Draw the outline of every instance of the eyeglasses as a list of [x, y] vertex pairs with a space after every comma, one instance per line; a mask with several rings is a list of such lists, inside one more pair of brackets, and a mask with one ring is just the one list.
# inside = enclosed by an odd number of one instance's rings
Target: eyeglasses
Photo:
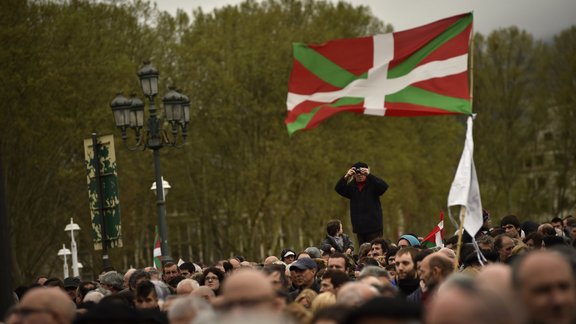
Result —
[[220, 279], [216, 276], [208, 276], [204, 279], [207, 281], [215, 281]]

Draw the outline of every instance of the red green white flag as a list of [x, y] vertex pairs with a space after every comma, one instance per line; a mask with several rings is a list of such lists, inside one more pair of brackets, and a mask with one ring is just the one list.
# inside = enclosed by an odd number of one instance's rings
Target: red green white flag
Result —
[[293, 69], [289, 80], [287, 101], [288, 115], [285, 120], [289, 133], [314, 128], [322, 121], [340, 112], [351, 112], [368, 115], [409, 117], [444, 114], [472, 114], [468, 73], [468, 59], [472, 30], [473, 13], [466, 13], [441, 20], [409, 30], [360, 38], [334, 40], [320, 45], [293, 43]]
[[444, 214], [441, 210], [440, 215], [440, 221], [436, 227], [423, 239], [422, 244], [427, 247], [429, 248], [436, 247], [442, 247], [444, 246], [443, 241], [444, 243], [444, 229], [443, 231], [444, 223]]
[[161, 245], [160, 238], [159, 236], [157, 227], [155, 227], [155, 237], [154, 241], [153, 258], [154, 267], [157, 269], [162, 269], [162, 265], [161, 254], [162, 256], [161, 249]]

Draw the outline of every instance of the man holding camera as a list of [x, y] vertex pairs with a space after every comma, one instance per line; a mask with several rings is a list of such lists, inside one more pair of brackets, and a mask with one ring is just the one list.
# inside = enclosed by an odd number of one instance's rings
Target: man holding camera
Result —
[[383, 180], [371, 174], [368, 165], [362, 162], [355, 163], [337, 183], [335, 189], [340, 195], [350, 200], [350, 213], [353, 231], [357, 236], [359, 246], [365, 242], [369, 242], [383, 235], [383, 221], [382, 210], [379, 197], [388, 189], [388, 184]]

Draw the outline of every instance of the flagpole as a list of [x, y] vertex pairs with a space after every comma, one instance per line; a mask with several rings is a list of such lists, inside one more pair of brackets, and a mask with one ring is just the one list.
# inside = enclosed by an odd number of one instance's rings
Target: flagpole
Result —
[[458, 238], [456, 250], [456, 261], [454, 264], [454, 270], [457, 271], [460, 261], [459, 263], [461, 252], [462, 241], [464, 230], [464, 220], [466, 212], [466, 208], [465, 206], [461, 206], [460, 213], [460, 218], [459, 216], [460, 222], [458, 234]]

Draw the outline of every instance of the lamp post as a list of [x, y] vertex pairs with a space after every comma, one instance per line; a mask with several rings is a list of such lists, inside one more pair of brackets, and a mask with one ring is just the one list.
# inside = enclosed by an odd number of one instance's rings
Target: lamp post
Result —
[[62, 249], [59, 250], [58, 255], [59, 256], [60, 256], [63, 261], [63, 270], [64, 278], [70, 277], [69, 276], [69, 270], [67, 260], [67, 256], [71, 254], [70, 250], [65, 247], [65, 244], [63, 244]]
[[72, 218], [71, 217], [70, 222], [70, 223], [66, 225], [65, 229], [64, 229], [71, 238], [72, 268], [74, 277], [79, 277], [79, 270], [78, 255], [77, 246], [76, 242], [75, 237], [80, 229], [79, 225], [74, 223]]
[[[158, 93], [158, 71], [147, 61], [138, 73], [142, 90], [149, 103], [148, 111], [147, 128], [142, 137], [141, 131], [144, 126], [144, 102], [133, 95], [129, 99], [119, 93], [110, 105], [114, 115], [116, 126], [121, 129], [123, 143], [131, 150], [144, 149], [151, 149], [153, 153], [157, 204], [157, 220], [160, 234], [162, 255], [163, 262], [172, 261], [168, 240], [168, 231], [166, 221], [165, 196], [161, 174], [159, 150], [165, 146], [176, 147], [182, 147], [187, 137], [187, 128], [190, 118], [190, 102], [188, 98], [176, 91], [174, 87], [170, 87], [168, 93], [163, 97], [164, 119], [169, 123], [171, 136], [163, 129], [163, 119], [158, 113], [155, 103], [155, 98]], [[135, 134], [135, 146], [127, 145], [127, 136], [126, 131], [128, 127], [132, 128]], [[179, 133], [181, 137], [181, 144], [177, 143]]]

